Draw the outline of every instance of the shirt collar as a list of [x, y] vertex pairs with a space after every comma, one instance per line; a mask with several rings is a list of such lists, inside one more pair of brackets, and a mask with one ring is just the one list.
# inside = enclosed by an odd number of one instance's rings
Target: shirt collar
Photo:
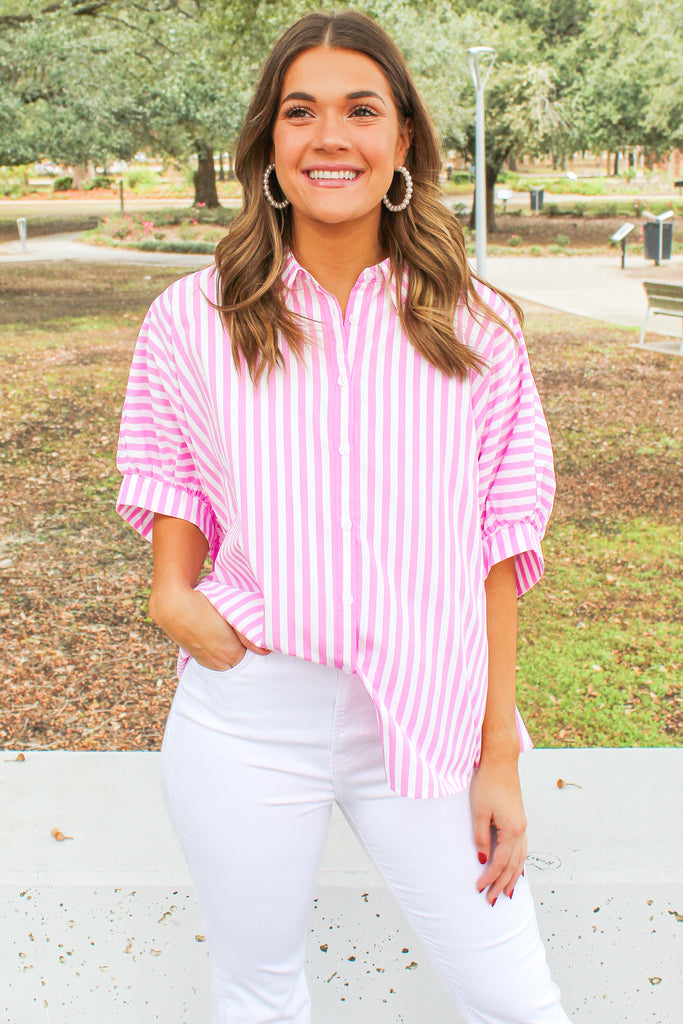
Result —
[[[306, 280], [313, 282], [316, 286], [320, 287], [314, 277], [298, 263], [291, 250], [287, 249], [281, 273], [282, 281], [286, 288], [293, 290], [300, 286]], [[365, 268], [360, 274], [357, 282], [368, 283], [378, 279], [388, 282], [391, 277], [391, 261], [389, 257], [374, 266]]]

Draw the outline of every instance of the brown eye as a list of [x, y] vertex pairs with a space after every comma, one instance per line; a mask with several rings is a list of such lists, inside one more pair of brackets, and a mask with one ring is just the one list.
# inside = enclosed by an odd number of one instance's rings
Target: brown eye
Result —
[[309, 115], [310, 115], [310, 111], [306, 108], [300, 106], [291, 108], [285, 112], [283, 116], [288, 119], [302, 119]]

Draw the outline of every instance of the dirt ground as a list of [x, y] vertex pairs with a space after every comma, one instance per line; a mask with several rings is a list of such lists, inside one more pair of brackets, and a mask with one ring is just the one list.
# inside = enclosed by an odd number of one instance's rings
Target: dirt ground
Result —
[[[640, 239], [642, 245], [642, 232], [645, 221], [634, 214], [630, 217], [573, 217], [569, 216], [553, 217], [542, 215], [516, 216], [511, 214], [496, 216], [495, 231], [489, 230], [489, 242], [498, 245], [507, 245], [513, 235], [518, 236], [521, 245], [528, 246], [532, 245], [549, 246], [557, 243], [558, 235], [570, 239], [563, 244], [569, 249], [611, 249], [609, 239], [627, 220], [636, 226], [627, 243], [627, 249]], [[674, 220], [673, 243], [683, 243], [683, 222]]]

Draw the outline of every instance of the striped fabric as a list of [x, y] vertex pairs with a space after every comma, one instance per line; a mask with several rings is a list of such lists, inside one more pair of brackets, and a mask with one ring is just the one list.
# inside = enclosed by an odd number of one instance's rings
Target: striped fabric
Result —
[[[407, 797], [431, 797], [457, 792], [466, 786], [478, 761], [487, 682], [484, 576], [495, 562], [516, 555], [518, 593], [523, 594], [543, 573], [540, 541], [552, 506], [554, 489], [551, 448], [519, 325], [508, 305], [493, 291], [481, 285], [482, 297], [510, 324], [515, 336], [487, 320], [481, 325], [461, 307], [457, 319], [458, 335], [485, 355], [490, 369], [463, 381], [445, 376], [415, 350], [401, 329], [389, 260], [363, 271], [351, 292], [344, 320], [338, 302], [289, 254], [283, 273], [286, 303], [307, 318], [308, 344], [301, 363], [282, 342], [285, 365], [254, 389], [247, 372], [237, 373], [220, 318], [205, 299], [217, 295], [213, 267], [175, 281], [151, 306], [136, 346], [123, 413], [118, 463], [123, 479], [116, 509], [144, 536], [150, 539], [155, 511], [194, 522], [208, 539], [214, 569], [198, 587], [227, 620], [256, 644], [361, 676], [379, 713], [388, 784]], [[532, 745], [518, 715], [523, 750]]]

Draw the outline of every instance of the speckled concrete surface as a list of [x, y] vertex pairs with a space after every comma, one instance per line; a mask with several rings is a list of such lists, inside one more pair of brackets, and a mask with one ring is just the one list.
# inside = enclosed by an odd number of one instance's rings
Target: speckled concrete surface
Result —
[[[160, 793], [158, 753], [34, 752], [18, 763], [6, 751], [0, 758], [3, 840], [0, 846], [0, 1017], [10, 1024], [109, 1024], [124, 1019], [131, 1024], [209, 1024], [207, 950], [183, 861], [165, 815]], [[554, 976], [562, 988], [566, 1010], [577, 1024], [679, 1024], [683, 994], [681, 957], [683, 926], [683, 820], [680, 811], [683, 751], [671, 750], [536, 750], [521, 759], [531, 841], [528, 871]], [[308, 940], [308, 970], [316, 1024], [458, 1024], [419, 943], [340, 814], [334, 815], [319, 881]], [[57, 843], [49, 833], [54, 826], [73, 838]], [[557, 778], [577, 784], [558, 789]]]

